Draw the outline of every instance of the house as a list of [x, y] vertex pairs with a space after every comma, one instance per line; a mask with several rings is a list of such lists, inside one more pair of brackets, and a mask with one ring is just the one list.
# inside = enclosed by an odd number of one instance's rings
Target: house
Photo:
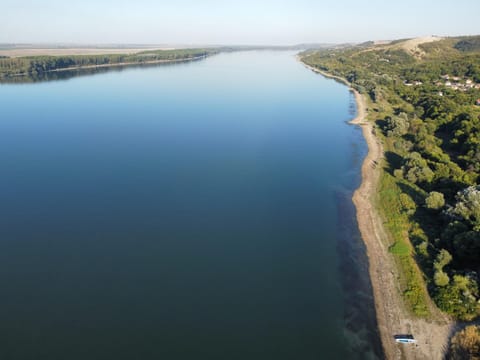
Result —
[[477, 99], [476, 101], [476, 105], [479, 106], [480, 106], [480, 99]]
[[446, 87], [451, 87], [452, 85], [453, 84], [449, 81], [446, 81], [445, 84]]
[[446, 75], [442, 75], [441, 78], [447, 80], [449, 80], [450, 76], [448, 74]]
[[471, 79], [468, 79], [464, 82], [468, 85], [469, 84], [472, 84], [472, 80]]

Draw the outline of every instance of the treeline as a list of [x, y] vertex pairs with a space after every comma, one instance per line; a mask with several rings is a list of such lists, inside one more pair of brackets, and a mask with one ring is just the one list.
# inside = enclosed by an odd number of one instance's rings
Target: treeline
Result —
[[[386, 216], [387, 226], [394, 234], [391, 250], [398, 258], [405, 272], [403, 286], [405, 298], [414, 312], [420, 315], [428, 313], [428, 304], [422, 297], [421, 277], [414, 275], [417, 263], [427, 279], [428, 290], [438, 306], [444, 311], [460, 319], [471, 320], [479, 315], [480, 222], [480, 108], [477, 104], [480, 94], [480, 52], [475, 52], [478, 36], [462, 39], [449, 39], [422, 46], [426, 54], [418, 61], [396, 46], [360, 48], [303, 53], [303, 61], [312, 66], [347, 79], [357, 90], [369, 97], [369, 116], [377, 123], [379, 135], [384, 137], [386, 165], [380, 186], [380, 207]], [[406, 233], [410, 242], [404, 243]]]
[[169, 50], [145, 51], [133, 54], [84, 55], [64, 56], [39, 56], [8, 58], [0, 58], [0, 81], [19, 76], [35, 77], [48, 72], [62, 70], [67, 70], [72, 68], [92, 66], [105, 66], [126, 63], [131, 63], [140, 64], [154, 61], [171, 60], [171, 61], [192, 59], [203, 56], [207, 56], [216, 52], [214, 49], [177, 49]]
[[470, 37], [466, 37], [462, 39], [459, 41], [454, 45], [455, 49], [462, 51], [480, 51], [480, 36], [472, 36]]

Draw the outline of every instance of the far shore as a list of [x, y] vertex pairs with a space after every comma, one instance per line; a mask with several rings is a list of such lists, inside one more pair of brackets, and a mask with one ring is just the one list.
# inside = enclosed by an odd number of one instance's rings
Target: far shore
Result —
[[[369, 273], [373, 291], [377, 321], [383, 348], [387, 359], [443, 359], [453, 329], [455, 325], [448, 317], [437, 310], [431, 319], [422, 319], [411, 314], [405, 306], [398, 283], [398, 270], [394, 259], [388, 250], [389, 237], [383, 225], [383, 220], [376, 207], [377, 195], [384, 153], [381, 141], [375, 134], [374, 122], [367, 120], [368, 110], [366, 97], [353, 88], [346, 79], [327, 73], [301, 62], [309, 69], [326, 77], [335, 79], [348, 86], [355, 96], [357, 107], [357, 116], [349, 122], [355, 125], [361, 126], [364, 137], [368, 146], [368, 153], [362, 165], [362, 182], [360, 186], [355, 192], [352, 199], [356, 208], [358, 226], [365, 245], [369, 262]], [[413, 334], [418, 343], [414, 345], [397, 344], [394, 340], [395, 334]]]
[[139, 47], [141, 46], [133, 47], [60, 47], [56, 48], [52, 47], [37, 47], [33, 46], [31, 47], [15, 47], [0, 49], [0, 56], [5, 56], [15, 58], [15, 57], [36, 56], [65, 56], [88, 55], [102, 55], [125, 54], [133, 54], [144, 51], [173, 50], [176, 48], [168, 47], [149, 46]]
[[[70, 71], [92, 69], [105, 68], [118, 67], [138, 65], [148, 65], [166, 63], [171, 63], [186, 62], [198, 60], [205, 58], [207, 56], [203, 55], [202, 56], [174, 59], [168, 59], [154, 60], [138, 62], [126, 62], [106, 64], [95, 65], [75, 66], [63, 68], [54, 69], [45, 71], [43, 73], [63, 72]], [[22, 73], [14, 75], [18, 77], [24, 76], [28, 76], [28, 73]]]

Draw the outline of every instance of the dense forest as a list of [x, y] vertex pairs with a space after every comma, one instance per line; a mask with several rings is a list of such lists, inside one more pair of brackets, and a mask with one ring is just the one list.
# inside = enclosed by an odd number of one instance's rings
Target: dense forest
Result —
[[421, 45], [413, 52], [401, 46], [402, 42], [380, 45], [365, 44], [351, 48], [303, 52], [302, 59], [305, 63], [327, 73], [345, 78], [367, 99], [369, 119], [375, 122], [377, 134], [384, 144], [385, 162], [380, 183], [378, 205], [391, 236], [390, 249], [402, 271], [401, 284], [405, 301], [413, 312], [420, 316], [428, 316], [429, 312], [427, 290], [439, 308], [458, 319], [471, 320], [479, 316], [480, 221], [480, 37], [446, 38]]
[[163, 61], [178, 61], [198, 58], [208, 56], [218, 51], [211, 49], [176, 49], [174, 50], [165, 50], [145, 51], [133, 54], [84, 55], [60, 56], [42, 56], [14, 57], [10, 58], [4, 57], [0, 57], [0, 82], [22, 77], [33, 79], [40, 78], [47, 73], [57, 71], [62, 71], [74, 69], [81, 67], [92, 67], [99, 66], [103, 67], [111, 65], [128, 64], [135, 64], [139, 65]]

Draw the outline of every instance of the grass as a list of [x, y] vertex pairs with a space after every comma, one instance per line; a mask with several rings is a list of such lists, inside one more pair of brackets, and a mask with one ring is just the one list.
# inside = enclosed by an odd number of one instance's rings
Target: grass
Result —
[[[398, 271], [399, 284], [406, 307], [414, 315], [425, 318], [430, 316], [430, 297], [425, 282], [423, 274], [415, 259], [415, 250], [409, 238], [409, 231], [411, 231], [414, 225], [409, 213], [413, 209], [407, 209], [401, 200], [405, 193], [400, 186], [402, 181], [392, 175], [388, 167], [380, 167], [381, 172], [378, 187], [378, 195], [376, 201], [376, 207], [380, 215], [383, 219], [385, 230], [390, 237], [389, 252], [393, 255]], [[368, 103], [369, 115], [378, 118], [383, 118], [391, 114], [393, 111], [392, 105], [385, 100], [374, 103]], [[392, 139], [386, 138], [382, 138], [384, 145], [384, 153], [392, 152], [394, 145]], [[376, 114], [371, 111], [380, 108], [384, 110]], [[376, 135], [382, 137], [381, 131], [377, 128]]]
[[377, 207], [384, 220], [384, 224], [385, 228], [391, 237], [391, 244], [389, 248], [390, 253], [394, 256], [395, 261], [399, 270], [399, 275], [400, 285], [405, 303], [408, 309], [414, 314], [421, 317], [427, 317], [430, 315], [429, 306], [429, 297], [422, 274], [414, 258], [414, 249], [408, 237], [408, 230], [410, 226], [410, 221], [408, 215], [404, 212], [400, 201], [401, 189], [398, 184], [399, 180], [392, 176], [385, 170], [383, 170], [380, 179], [377, 203]]

